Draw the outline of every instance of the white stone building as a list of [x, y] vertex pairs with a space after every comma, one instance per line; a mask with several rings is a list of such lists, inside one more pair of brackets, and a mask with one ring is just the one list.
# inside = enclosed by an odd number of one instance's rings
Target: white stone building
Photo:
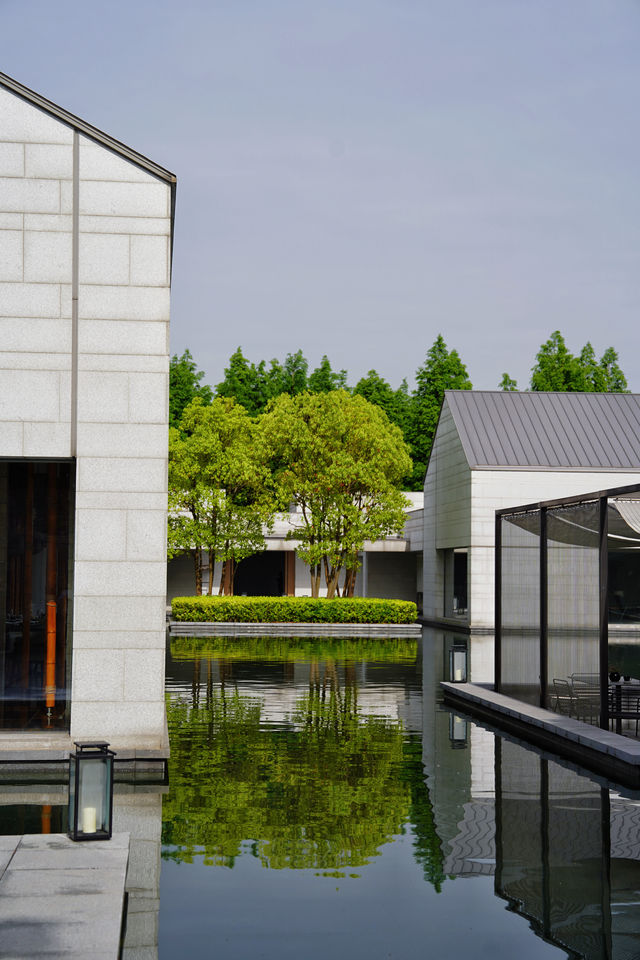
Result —
[[[640, 395], [628, 394], [447, 391], [445, 396], [425, 478], [424, 515], [424, 618], [429, 622], [490, 634], [494, 625], [494, 574], [495, 510], [639, 482], [640, 466]], [[493, 681], [493, 641], [479, 638], [471, 646], [471, 670], [474, 681]]]
[[[422, 575], [422, 492], [405, 493], [409, 501], [404, 529], [401, 534], [376, 541], [366, 541], [361, 554], [354, 595], [361, 597], [396, 598], [421, 603]], [[292, 512], [288, 514], [277, 514], [272, 530], [265, 530], [266, 551], [246, 558], [238, 566], [234, 580], [234, 592], [239, 595], [270, 595], [311, 596], [310, 569], [296, 553], [298, 542], [288, 537], [301, 522], [300, 516]], [[193, 595], [195, 588], [195, 574], [192, 556], [184, 555], [171, 560], [168, 565], [167, 594], [168, 603], [176, 596]], [[213, 593], [218, 593], [222, 564], [218, 563], [214, 565]], [[208, 569], [205, 569], [205, 593], [208, 587]], [[326, 586], [321, 586], [320, 596], [326, 595]]]
[[33, 749], [66, 750], [74, 739], [107, 739], [116, 750], [167, 755], [164, 697], [169, 302], [175, 177], [168, 171], [4, 75], [0, 79], [0, 751]]

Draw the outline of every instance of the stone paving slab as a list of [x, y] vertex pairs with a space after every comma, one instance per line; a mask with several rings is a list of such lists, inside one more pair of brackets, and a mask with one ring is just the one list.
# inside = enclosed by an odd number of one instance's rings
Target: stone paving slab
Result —
[[[74, 959], [117, 960], [119, 947], [129, 849], [129, 834], [117, 834], [109, 841], [74, 842], [64, 835], [49, 835], [0, 838], [0, 958], [7, 960]], [[2, 872], [2, 864], [6, 857], [8, 862]]]
[[441, 685], [445, 692], [456, 699], [466, 702], [472, 707], [484, 708], [526, 727], [534, 728], [572, 744], [581, 746], [608, 761], [614, 761], [640, 773], [640, 741], [632, 739], [564, 715], [557, 714], [534, 705], [530, 705], [500, 693], [488, 687], [469, 683], [442, 682]]

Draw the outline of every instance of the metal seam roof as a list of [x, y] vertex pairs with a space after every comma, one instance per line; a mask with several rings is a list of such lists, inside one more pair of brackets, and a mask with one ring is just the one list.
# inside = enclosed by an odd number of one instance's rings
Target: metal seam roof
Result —
[[511, 392], [495, 391], [446, 391], [445, 396], [470, 467], [481, 467], [620, 470], [640, 470], [640, 394]]

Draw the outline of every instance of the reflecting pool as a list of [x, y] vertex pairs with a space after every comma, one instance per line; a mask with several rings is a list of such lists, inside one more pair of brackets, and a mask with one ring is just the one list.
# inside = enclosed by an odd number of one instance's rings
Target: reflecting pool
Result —
[[182, 956], [228, 958], [389, 958], [580, 957], [591, 960], [640, 956], [640, 798], [449, 711], [442, 703], [438, 687], [453, 639], [428, 630], [420, 643], [403, 640], [332, 641], [263, 639], [173, 640], [167, 668], [168, 717], [172, 748], [169, 791], [163, 799], [159, 940], [160, 960]]

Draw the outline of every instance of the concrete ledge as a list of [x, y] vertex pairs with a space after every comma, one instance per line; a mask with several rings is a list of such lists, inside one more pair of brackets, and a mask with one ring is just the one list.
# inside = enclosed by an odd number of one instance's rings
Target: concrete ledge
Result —
[[577, 761], [582, 765], [626, 785], [636, 788], [640, 787], [640, 742], [563, 715], [524, 703], [499, 693], [488, 687], [466, 683], [441, 682], [446, 702], [466, 708], [468, 712], [479, 716], [550, 750]]
[[96, 960], [118, 960], [125, 899], [125, 886], [129, 853], [129, 834], [116, 834], [111, 840], [75, 843], [63, 834], [0, 837], [0, 954], [13, 960], [48, 958], [92, 958]]
[[169, 625], [170, 636], [200, 637], [229, 636], [235, 637], [264, 636], [286, 637], [385, 638], [420, 638], [422, 629], [421, 623], [407, 624], [349, 624], [327, 623], [257, 623], [235, 622], [187, 622], [171, 621]]

